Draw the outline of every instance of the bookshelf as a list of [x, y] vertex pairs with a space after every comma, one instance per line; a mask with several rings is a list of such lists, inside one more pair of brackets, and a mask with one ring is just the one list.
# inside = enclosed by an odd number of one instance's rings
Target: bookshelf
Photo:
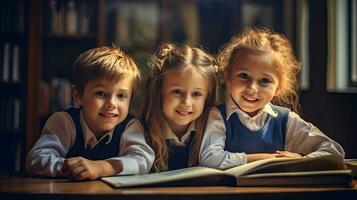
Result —
[[96, 47], [101, 44], [100, 39], [99, 30], [101, 26], [100, 16], [102, 16], [102, 6], [103, 0], [89, 0], [85, 1], [77, 0], [43, 0], [43, 11], [42, 22], [43, 26], [41, 39], [42, 43], [41, 50], [41, 64], [40, 101], [42, 106], [40, 109], [40, 114], [44, 121], [51, 114], [59, 110], [64, 110], [72, 105], [71, 90], [71, 85], [70, 81], [71, 77], [72, 64], [76, 57], [85, 50]]
[[327, 91], [331, 93], [357, 93], [356, 62], [356, 19], [357, 19], [355, 10], [357, 3], [357, 1], [340, 1], [330, 0], [327, 5], [327, 21], [328, 35], [327, 50], [328, 56], [327, 63], [326, 86]]
[[1, 93], [0, 102], [0, 135], [1, 139], [0, 144], [0, 156], [2, 159], [0, 166], [0, 170], [12, 171], [13, 170], [19, 170], [22, 164], [25, 143], [24, 142], [26, 137], [25, 126], [26, 128], [25, 120], [27, 96], [26, 97], [27, 92], [26, 88], [27, 80], [26, 76], [27, 72], [26, 64], [28, 45], [28, 31], [27, 20], [29, 13], [27, 0], [3, 0], [0, 3], [0, 67], [1, 74], [0, 79], [0, 89]]
[[[41, 99], [43, 95], [43, 85], [51, 82], [61, 86], [64, 82], [68, 86], [73, 59], [83, 51], [103, 44], [104, 31], [105, 27], [103, 13], [104, 0], [1, 0], [0, 5], [0, 88], [1, 93], [0, 102], [0, 134], [1, 138], [0, 145], [0, 156], [2, 160], [0, 166], [0, 171], [16, 171], [24, 169], [24, 161], [27, 153], [39, 137], [41, 128], [41, 121], [46, 115], [59, 109]], [[56, 21], [56, 27], [51, 26], [52, 20]], [[61, 31], [60, 27], [64, 27]]]
[[[242, 18], [237, 11], [243, 9], [245, 4], [251, 1], [234, 1], [164, 0], [14, 0], [16, 1], [7, 0], [4, 2], [26, 2], [27, 6], [23, 7], [28, 16], [23, 33], [13, 32], [1, 32], [1, 44], [5, 43], [2, 35], [7, 35], [10, 41], [16, 41], [24, 44], [25, 48], [21, 49], [23, 61], [21, 65], [25, 70], [21, 75], [21, 83], [9, 84], [0, 83], [0, 89], [9, 92], [20, 91], [22, 117], [20, 130], [24, 130], [21, 139], [24, 147], [22, 151], [22, 160], [39, 137], [43, 123], [53, 112], [64, 109], [71, 104], [70, 83], [72, 63], [77, 56], [87, 49], [103, 45], [115, 45], [120, 47], [134, 58], [140, 67], [143, 74], [143, 84], [148, 73], [147, 60], [161, 42], [170, 41], [205, 47], [208, 52], [217, 53], [217, 49], [234, 34], [241, 30]], [[133, 114], [140, 113], [145, 91], [142, 84], [138, 89], [131, 104]], [[274, 11], [279, 10], [286, 2], [278, 0], [275, 4], [269, 1]], [[273, 15], [274, 24], [283, 24], [275, 21], [283, 18]], [[274, 25], [273, 29], [279, 31], [284, 30], [280, 27]], [[265, 1], [255, 1], [259, 3], [251, 6], [260, 6], [259, 2], [266, 5]]]

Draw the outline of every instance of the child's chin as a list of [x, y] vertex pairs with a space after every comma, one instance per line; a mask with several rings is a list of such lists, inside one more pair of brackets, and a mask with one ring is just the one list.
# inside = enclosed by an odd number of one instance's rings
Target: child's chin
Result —
[[106, 132], [110, 131], [115, 128], [115, 125], [110, 125], [106, 126], [103, 126], [102, 129], [103, 130]]
[[258, 110], [254, 108], [250, 108], [244, 107], [242, 108], [241, 106], [241, 110], [248, 114], [256, 113], [257, 111]]

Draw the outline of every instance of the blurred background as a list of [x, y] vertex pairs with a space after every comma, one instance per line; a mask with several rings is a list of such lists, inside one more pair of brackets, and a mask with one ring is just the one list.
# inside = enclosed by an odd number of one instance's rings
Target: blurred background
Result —
[[82, 52], [98, 46], [109, 45], [120, 47], [134, 58], [140, 67], [144, 77], [143, 83], [136, 92], [131, 107], [131, 112], [136, 115], [140, 113], [145, 94], [143, 86], [148, 73], [147, 60], [161, 42], [169, 41], [199, 46], [214, 54], [233, 36], [248, 26], [266, 27], [287, 35], [294, 46], [297, 56], [302, 63], [303, 69], [299, 75], [301, 114], [305, 120], [311, 122], [344, 147], [347, 158], [357, 158], [357, 15], [357, 0], [202, 0], [0, 0], [0, 7], [0, 138], [0, 171], [8, 171], [23, 170], [23, 165], [26, 154], [40, 135], [43, 124], [49, 115], [72, 105], [70, 79], [73, 60]]

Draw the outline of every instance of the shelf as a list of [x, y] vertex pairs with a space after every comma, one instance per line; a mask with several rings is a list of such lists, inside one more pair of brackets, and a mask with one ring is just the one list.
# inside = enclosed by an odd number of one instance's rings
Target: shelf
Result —
[[20, 84], [22, 83], [8, 83], [0, 82], [0, 91], [2, 91], [2, 95], [8, 95], [15, 96], [19, 97], [22, 96], [23, 90], [24, 90], [22, 85]]
[[22, 138], [25, 136], [25, 131], [21, 131], [9, 130], [3, 130], [1, 131], [0, 132], [0, 136], [4, 138], [4, 137], [8, 139], [11, 138], [15, 139]]
[[1, 82], [0, 80], [0, 89], [3, 90], [4, 90], [4, 88], [10, 87], [12, 89], [19, 89], [21, 87], [21, 83], [19, 82], [13, 83], [15, 82]]
[[5, 42], [11, 42], [19, 44], [23, 44], [26, 40], [27, 39], [25, 34], [23, 33], [0, 33], [0, 41]]
[[96, 34], [62, 34], [48, 33], [43, 36], [44, 39], [49, 40], [97, 40], [98, 38]]
[[25, 157], [24, 150], [24, 146], [27, 134], [25, 116], [27, 113], [27, 104], [28, 100], [27, 95], [27, 88], [34, 82], [29, 82], [26, 75], [30, 70], [28, 67], [28, 51], [30, 40], [29, 29], [29, 10], [30, 2], [25, 0], [2, 0], [0, 8], [0, 20], [1, 24], [0, 39], [1, 46], [0, 65], [1, 72], [0, 89], [1, 93], [0, 104], [0, 136], [3, 139], [0, 145], [1, 156], [3, 160], [1, 163], [1, 170], [13, 171], [18, 169], [23, 166], [22, 161]]

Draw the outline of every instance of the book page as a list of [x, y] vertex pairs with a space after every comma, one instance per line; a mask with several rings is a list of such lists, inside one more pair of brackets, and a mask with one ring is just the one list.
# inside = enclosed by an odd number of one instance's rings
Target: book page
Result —
[[142, 186], [151, 184], [162, 183], [181, 180], [188, 179], [213, 175], [225, 174], [223, 171], [210, 168], [202, 167], [194, 167], [190, 168], [187, 168], [158, 173], [147, 174], [143, 175], [127, 176], [103, 177], [101, 180], [115, 187], [128, 187], [141, 185]]
[[237, 177], [248, 173], [258, 167], [265, 165], [269, 163], [273, 163], [292, 160], [300, 159], [298, 158], [273, 158], [269, 159], [265, 159], [256, 161], [238, 166], [227, 170], [225, 170], [225, 172], [233, 176]]
[[244, 175], [250, 174], [261, 173], [267, 173], [290, 172], [297, 172], [316, 171], [339, 170], [347, 169], [342, 159], [336, 156], [329, 155], [331, 156], [311, 157], [310, 159], [309, 157], [297, 158], [275, 158], [260, 160], [226, 170], [226, 172], [237, 177]]
[[237, 185], [240, 186], [320, 186], [318, 187], [327, 186], [351, 186], [352, 182], [351, 171], [349, 170], [329, 170], [327, 171], [318, 171], [296, 172], [274, 173], [257, 174], [253, 174], [241, 176], [237, 178]]

